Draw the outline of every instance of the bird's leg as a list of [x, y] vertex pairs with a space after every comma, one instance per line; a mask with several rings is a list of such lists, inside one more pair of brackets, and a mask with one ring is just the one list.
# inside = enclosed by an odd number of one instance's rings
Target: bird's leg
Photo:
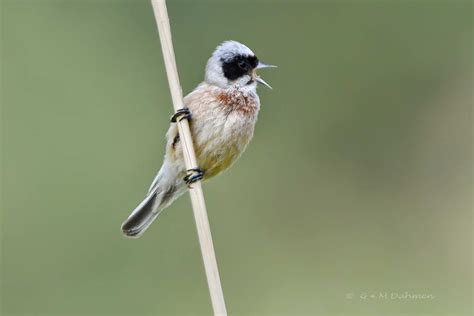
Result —
[[[202, 169], [198, 168], [187, 169], [187, 173], [186, 175], [183, 179], [189, 187], [191, 184], [203, 179], [204, 175], [204, 171]], [[175, 112], [171, 118], [171, 122], [174, 123], [178, 122], [184, 119], [191, 120], [191, 113], [188, 108], [185, 107], [180, 109]]]
[[187, 170], [187, 174], [183, 179], [189, 187], [191, 184], [203, 179], [204, 175], [204, 170], [203, 170], [199, 168], [192, 168], [194, 169], [189, 169]]
[[185, 107], [178, 110], [173, 114], [170, 120], [173, 123], [175, 123], [185, 119], [191, 120], [191, 113], [188, 108]]

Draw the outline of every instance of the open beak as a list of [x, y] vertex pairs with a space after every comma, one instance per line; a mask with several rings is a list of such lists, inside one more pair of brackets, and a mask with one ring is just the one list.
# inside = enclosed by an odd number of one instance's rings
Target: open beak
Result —
[[[272, 87], [259, 76], [256, 73], [256, 71], [254, 71], [253, 76], [254, 80], [255, 80], [259, 83], [269, 88], [270, 89], [272, 89]], [[266, 64], [260, 61], [255, 69], [271, 68], [275, 68], [278, 66]]]
[[262, 62], [259, 62], [256, 68], [256, 69], [271, 68], [277, 68], [277, 66], [273, 65], [266, 64]]
[[272, 87], [259, 76], [256, 76], [255, 79], [257, 82], [269, 88], [269, 89], [273, 89]]

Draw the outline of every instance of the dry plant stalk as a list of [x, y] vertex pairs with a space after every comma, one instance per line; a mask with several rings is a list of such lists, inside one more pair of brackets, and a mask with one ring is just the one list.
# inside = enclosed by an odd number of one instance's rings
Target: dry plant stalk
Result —
[[[206, 208], [201, 184], [199, 181], [192, 184], [189, 190], [203, 259], [214, 315], [222, 316], [227, 315], [223, 293], [218, 270]], [[162, 50], [169, 85], [174, 109], [176, 111], [184, 107], [182, 92], [179, 80], [172, 41], [168, 14], [165, 0], [151, 0], [155, 17], [157, 23]], [[198, 168], [198, 167], [188, 120], [177, 121], [186, 167], [188, 169]]]

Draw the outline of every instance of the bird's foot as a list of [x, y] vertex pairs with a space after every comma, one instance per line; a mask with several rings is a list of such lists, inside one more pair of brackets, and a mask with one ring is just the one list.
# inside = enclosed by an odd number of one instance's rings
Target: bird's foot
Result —
[[204, 171], [202, 169], [198, 168], [192, 168], [194, 169], [189, 169], [187, 170], [187, 174], [183, 179], [189, 187], [192, 183], [194, 183], [203, 179], [204, 175]]
[[184, 119], [191, 120], [191, 113], [188, 108], [182, 108], [178, 110], [172, 115], [172, 116], [170, 120], [173, 124], [174, 123], [178, 122]]

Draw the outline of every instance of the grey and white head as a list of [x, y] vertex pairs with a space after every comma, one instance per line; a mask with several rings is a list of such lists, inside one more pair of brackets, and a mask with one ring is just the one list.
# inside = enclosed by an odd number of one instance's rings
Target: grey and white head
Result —
[[274, 66], [265, 64], [259, 61], [255, 54], [246, 46], [236, 41], [226, 41], [217, 47], [207, 62], [205, 77], [206, 82], [225, 89], [236, 88], [243, 90], [256, 90], [257, 82], [271, 88], [265, 81], [256, 74], [256, 70], [261, 68], [276, 67]]

